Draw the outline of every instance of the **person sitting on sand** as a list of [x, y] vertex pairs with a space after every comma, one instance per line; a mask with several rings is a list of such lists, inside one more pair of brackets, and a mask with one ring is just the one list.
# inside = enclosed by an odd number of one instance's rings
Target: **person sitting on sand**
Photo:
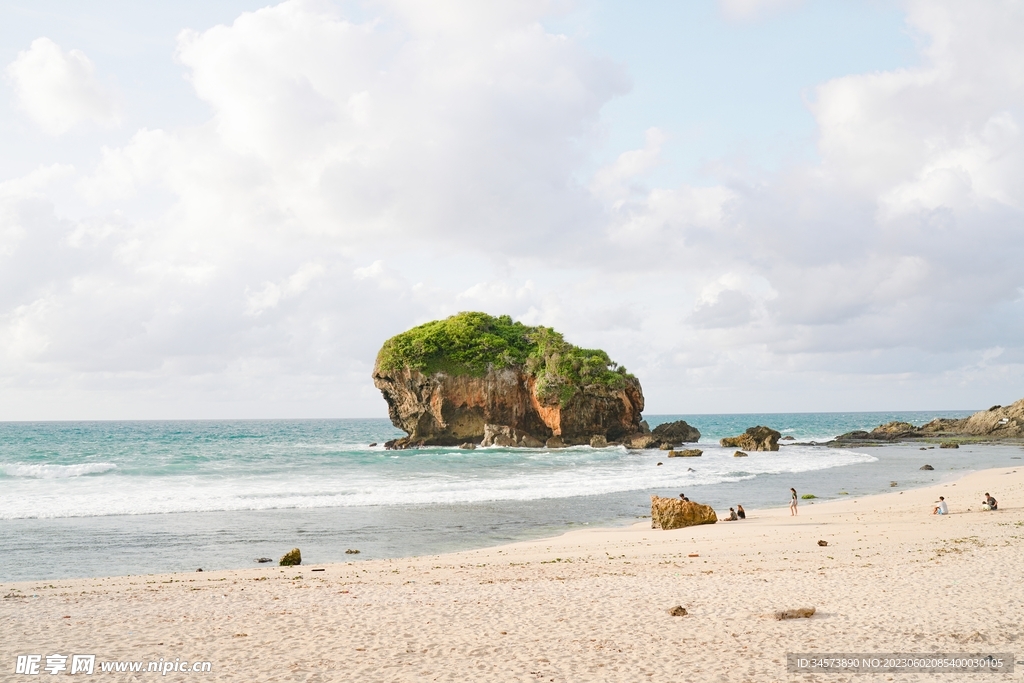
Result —
[[722, 521], [737, 521], [738, 517], [736, 511], [732, 508], [730, 506], [729, 511], [730, 509], [730, 514], [728, 518]]
[[987, 491], [985, 494], [986, 498], [983, 502], [982, 510], [993, 510], [993, 511], [998, 509], [998, 504], [995, 498], [991, 496]]
[[682, 500], [686, 502], [690, 502], [688, 498], [686, 497], [684, 493], [681, 493], [679, 494], [681, 499]]
[[746, 517], [744, 508], [740, 505], [738, 503], [736, 512], [740, 520], [741, 519], [745, 519], [745, 516]]
[[938, 505], [933, 509], [933, 514], [944, 515], [948, 514], [948, 507], [945, 501], [943, 496], [939, 497]]

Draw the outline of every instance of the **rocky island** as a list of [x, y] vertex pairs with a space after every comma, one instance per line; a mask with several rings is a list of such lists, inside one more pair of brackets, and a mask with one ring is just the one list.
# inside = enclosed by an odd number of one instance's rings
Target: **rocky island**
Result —
[[[1024, 441], [1024, 398], [1008, 406], [996, 405], [963, 419], [937, 418], [919, 427], [906, 422], [894, 421], [879, 426], [870, 431], [855, 431], [846, 433], [837, 437], [826, 445], [834, 447], [866, 446], [914, 440], [942, 440], [955, 439], [959, 441], [984, 442], [991, 441]], [[955, 444], [955, 441], [945, 441], [942, 445]]]
[[641, 415], [645, 403], [640, 382], [601, 350], [580, 348], [567, 342], [562, 335], [550, 327], [525, 325], [506, 316], [495, 317], [481, 312], [464, 312], [445, 319], [426, 323], [388, 339], [378, 353], [372, 379], [387, 402], [392, 423], [409, 435], [386, 443], [388, 449], [427, 446], [492, 446], [555, 447], [587, 444], [600, 447], [617, 442], [633, 448], [655, 448], [699, 439], [700, 433], [682, 421], [661, 426], [651, 433]]

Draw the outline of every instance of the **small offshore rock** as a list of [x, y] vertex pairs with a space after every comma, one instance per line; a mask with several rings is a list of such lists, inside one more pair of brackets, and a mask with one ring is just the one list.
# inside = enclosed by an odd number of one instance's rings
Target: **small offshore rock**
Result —
[[891, 481], [890, 483], [890, 487], [896, 487], [898, 486], [898, 482], [894, 481]]
[[790, 435], [785, 435], [787, 436], [783, 436], [779, 439], [782, 441], [792, 441], [796, 438]]
[[360, 550], [356, 549], [348, 549], [344, 552], [347, 554], [360, 554]]
[[934, 467], [929, 464], [925, 464], [918, 469], [922, 470], [926, 470], [930, 471], [934, 470]]
[[748, 454], [742, 451], [735, 451], [733, 455], [733, 457], [748, 457]]
[[702, 456], [703, 451], [699, 449], [686, 449], [678, 451], [673, 450], [668, 452], [668, 457], [698, 457]]
[[688, 613], [686, 609], [680, 605], [678, 605], [669, 609], [668, 612], [671, 616], [686, 616]]
[[593, 435], [590, 440], [590, 446], [593, 448], [604, 448], [608, 446], [607, 438], [603, 435]]
[[661, 466], [664, 464], [661, 462], [657, 462], [657, 465], [655, 466]]
[[660, 442], [658, 438], [648, 433], [640, 433], [630, 434], [623, 438], [623, 445], [632, 450], [641, 449], [654, 448], [659, 446]]
[[272, 558], [265, 557], [255, 558], [255, 562], [260, 563], [268, 563], [273, 562]]
[[674, 449], [674, 445], [672, 444], [663, 442], [659, 445], [659, 449], [661, 450], [665, 450], [670, 451]]
[[564, 448], [565, 444], [562, 439], [558, 436], [553, 436], [548, 438], [545, 444], [545, 448], [553, 449]]
[[377, 446], [377, 442], [374, 442], [369, 444], [369, 447], [375, 447]]
[[808, 608], [801, 608], [790, 610], [777, 611], [774, 615], [775, 620], [781, 620], [801, 618], [810, 618], [816, 611], [816, 607], [810, 607]]
[[651, 431], [652, 434], [662, 440], [663, 443], [694, 443], [700, 440], [701, 434], [697, 429], [682, 420], [660, 424]]
[[202, 572], [205, 571], [201, 568], [197, 568], [196, 572]]
[[466, 442], [459, 445], [460, 450], [461, 449], [470, 450], [475, 450], [476, 448], [476, 444], [470, 442]]
[[294, 566], [301, 565], [301, 554], [299, 548], [293, 548], [293, 549], [281, 557], [279, 561], [279, 566]]
[[720, 440], [720, 446], [738, 448], [748, 451], [779, 451], [778, 441], [781, 436], [780, 432], [764, 426], [755, 426], [747, 429], [744, 434], [734, 437], [727, 437]]
[[945, 449], [958, 449], [960, 445], [956, 442], [940, 442], [940, 448]]
[[824, 547], [828, 547], [828, 542], [825, 540], [820, 540], [817, 542], [818, 546]]

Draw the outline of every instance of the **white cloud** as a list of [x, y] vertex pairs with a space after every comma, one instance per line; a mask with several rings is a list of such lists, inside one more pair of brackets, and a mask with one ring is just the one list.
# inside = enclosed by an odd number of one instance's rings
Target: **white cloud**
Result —
[[[190, 128], [138, 130], [123, 146], [99, 150], [99, 162], [85, 173], [58, 164], [0, 184], [0, 346], [9, 362], [0, 365], [9, 408], [50, 403], [15, 400], [48, 385], [56, 396], [106, 395], [107, 417], [208, 415], [383, 415], [368, 374], [380, 341], [410, 325], [473, 307], [559, 327], [576, 343], [603, 348], [642, 377], [652, 410], [736, 410], [877, 407], [877, 395], [918, 407], [922, 396], [953, 406], [970, 380], [974, 395], [1006, 390], [1024, 374], [1024, 337], [1021, 118], [1024, 114], [1024, 24], [1019, 11], [1004, 5], [909, 4], [908, 23], [925, 39], [919, 67], [836, 78], [817, 87], [812, 102], [821, 159], [768, 173], [716, 162], [726, 181], [652, 187], [650, 176], [674, 141], [652, 126], [641, 148], [624, 152], [589, 178], [580, 178], [601, 141], [601, 108], [630, 87], [622, 68], [587, 52], [576, 39], [544, 30], [546, 4], [382, 2], [365, 22], [352, 22], [325, 5], [294, 0], [239, 16], [232, 24], [180, 35], [177, 55], [211, 118]], [[66, 190], [84, 202], [80, 214], [54, 208]]]
[[103, 126], [114, 126], [119, 122], [114, 93], [97, 79], [94, 65], [83, 52], [76, 50], [65, 52], [49, 38], [41, 37], [33, 41], [28, 50], [19, 52], [16, 60], [7, 66], [5, 72], [14, 89], [18, 104], [37, 126], [51, 135], [60, 135], [87, 121]]

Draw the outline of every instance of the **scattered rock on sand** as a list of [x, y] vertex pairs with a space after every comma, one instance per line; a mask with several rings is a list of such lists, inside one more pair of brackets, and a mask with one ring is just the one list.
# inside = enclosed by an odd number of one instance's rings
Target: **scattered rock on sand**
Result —
[[746, 452], [740, 451], [739, 450], [734, 452], [733, 457], [748, 457], [748, 455]]
[[934, 467], [929, 464], [925, 464], [918, 469], [922, 470], [926, 470], [930, 471], [934, 470]]
[[668, 612], [671, 616], [685, 616], [688, 614], [686, 609], [681, 606], [680, 604], [669, 609]]
[[828, 546], [828, 542], [825, 540], [820, 540], [817, 542], [818, 546], [824, 547]]
[[268, 563], [273, 562], [272, 558], [265, 557], [255, 558], [255, 562], [260, 563]]
[[774, 613], [774, 617], [776, 620], [780, 620], [802, 618], [810, 618], [816, 611], [816, 607], [809, 607], [807, 608], [800, 608], [789, 610], [784, 610]]
[[197, 568], [196, 572], [202, 572], [205, 571], [201, 568]]
[[279, 562], [279, 566], [294, 566], [301, 565], [301, 554], [299, 548], [293, 548], [293, 549], [281, 557]]
[[664, 498], [657, 496], [652, 496], [651, 512], [652, 528], [674, 529], [704, 524], [712, 524], [718, 522], [716, 512], [709, 506], [689, 501], [684, 501], [677, 498]]

